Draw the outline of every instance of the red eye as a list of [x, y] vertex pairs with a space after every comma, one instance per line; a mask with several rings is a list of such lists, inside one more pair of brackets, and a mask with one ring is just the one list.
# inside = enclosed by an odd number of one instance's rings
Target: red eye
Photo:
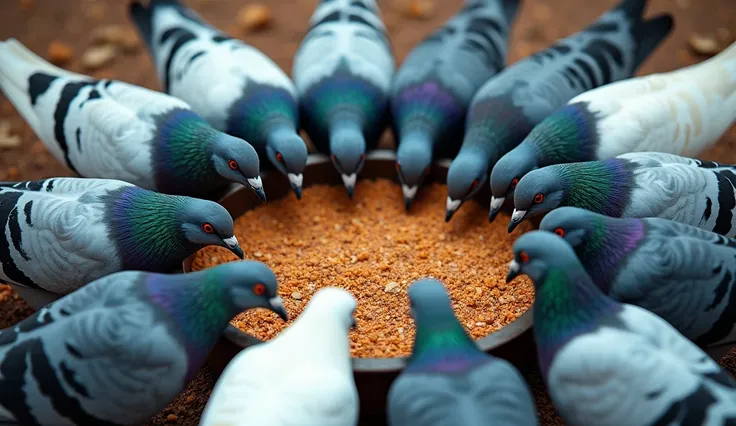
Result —
[[261, 283], [258, 283], [254, 285], [253, 289], [253, 293], [258, 296], [261, 296], [265, 294], [266, 292], [266, 287], [265, 285]]
[[278, 161], [282, 163], [284, 162], [284, 158], [282, 154], [279, 152], [277, 152], [276, 155], [277, 162]]
[[212, 234], [214, 231], [214, 227], [209, 223], [205, 223], [202, 225], [202, 229], [205, 233], [209, 234]]
[[397, 162], [395, 163], [395, 167], [398, 173], [399, 172], [400, 172], [401, 167], [399, 162]]
[[365, 154], [361, 154], [360, 159], [361, 161], [365, 160]]
[[229, 168], [233, 170], [238, 170], [239, 168], [239, 167], [238, 163], [234, 160], [230, 159], [228, 163]]
[[522, 263], [526, 263], [529, 261], [529, 257], [527, 253], [523, 251], [519, 253], [519, 257]]
[[477, 179], [475, 179], [472, 183], [471, 187], [471, 191], [475, 189], [478, 185], [479, 184], [479, 180]]
[[510, 188], [513, 189], [516, 187], [519, 181], [519, 179], [518, 178], [514, 178], [511, 182], [510, 184]]
[[337, 162], [337, 158], [336, 155], [332, 154], [334, 155], [331, 155], [331, 158], [333, 162]]
[[561, 237], [564, 237], [565, 233], [563, 228], [559, 227], [554, 230], [554, 232], [555, 234]]
[[535, 204], [539, 204], [543, 202], [544, 200], [544, 195], [541, 193], [537, 193], [539, 194], [536, 194], [533, 200]]

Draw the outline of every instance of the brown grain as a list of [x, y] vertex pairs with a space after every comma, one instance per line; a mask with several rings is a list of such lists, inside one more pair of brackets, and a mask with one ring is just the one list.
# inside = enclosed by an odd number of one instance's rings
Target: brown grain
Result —
[[[300, 313], [316, 290], [325, 286], [339, 286], [348, 290], [359, 300], [356, 315], [358, 330], [351, 333], [352, 355], [358, 357], [396, 357], [410, 354], [414, 335], [406, 289], [413, 281], [428, 276], [440, 279], [448, 287], [457, 317], [474, 338], [481, 338], [511, 322], [528, 309], [533, 300], [533, 286], [525, 278], [506, 285], [507, 266], [512, 257], [510, 248], [518, 233], [508, 234], [506, 229], [508, 218], [500, 217], [492, 224], [487, 224], [487, 210], [476, 203], [467, 203], [449, 224], [443, 221], [447, 187], [438, 184], [426, 185], [409, 213], [405, 213], [400, 190], [396, 185], [386, 180], [360, 182], [353, 201], [347, 199], [342, 187], [317, 186], [306, 189], [301, 202], [289, 197], [268, 203], [236, 219], [235, 230], [248, 258], [265, 262], [274, 270], [280, 281], [280, 293], [292, 319]], [[273, 314], [261, 309], [239, 315], [233, 322], [238, 327], [262, 339], [271, 339], [286, 325]], [[236, 260], [235, 256], [223, 249], [212, 247], [198, 252], [193, 263], [193, 269], [197, 270], [227, 261]]]

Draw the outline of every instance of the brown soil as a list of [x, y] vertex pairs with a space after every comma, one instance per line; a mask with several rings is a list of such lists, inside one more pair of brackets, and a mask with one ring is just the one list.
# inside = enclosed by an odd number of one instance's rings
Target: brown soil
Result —
[[[63, 66], [74, 71], [82, 71], [82, 53], [92, 45], [92, 29], [110, 25], [121, 25], [130, 28], [125, 11], [128, 2], [121, 0], [4, 0], [0, 9], [0, 39], [15, 37], [37, 53], [46, 54], [52, 42], [59, 41], [74, 54]], [[183, 0], [211, 22], [235, 36], [242, 37], [271, 56], [283, 69], [290, 71], [294, 55], [317, 0], [261, 0], [269, 8], [272, 20], [265, 30], [248, 33], [240, 29], [236, 17], [246, 3], [241, 1]], [[700, 61], [703, 57], [692, 55], [688, 49], [688, 39], [695, 33], [707, 35], [724, 32], [722, 28], [736, 34], [736, 11], [732, 0], [650, 0], [649, 15], [667, 12], [674, 14], [676, 23], [675, 31], [641, 68], [639, 74], [668, 71]], [[523, 5], [514, 28], [509, 60], [513, 62], [585, 26], [604, 10], [615, 4], [618, 0], [523, 0]], [[23, 180], [72, 175], [51, 156], [5, 98], [0, 95], [0, 123], [9, 122], [13, 134], [21, 136], [21, 144], [15, 149], [0, 149], [0, 180]], [[408, 0], [379, 0], [398, 61], [404, 58], [410, 48], [460, 8], [460, 0], [423, 0], [410, 8], [429, 14], [423, 19], [412, 19], [406, 14]], [[117, 78], [154, 89], [159, 89], [150, 59], [140, 44], [136, 50], [128, 47], [109, 64], [91, 73], [95, 77]], [[149, 424], [196, 425], [214, 380], [204, 369], [185, 391], [185, 395], [198, 395], [191, 403], [180, 397], [165, 411], [154, 418]], [[537, 399], [542, 425], [562, 424], [549, 402], [537, 372], [531, 369], [524, 372]], [[15, 323], [32, 312], [14, 293], [0, 294], [0, 326], [4, 327]], [[736, 163], [736, 129], [731, 129], [716, 146], [700, 157], [705, 159]], [[733, 352], [722, 360], [722, 365], [732, 372], [736, 371], [736, 357]], [[59, 55], [58, 42], [54, 54]], [[177, 417], [168, 420], [169, 413]]]
[[[453, 301], [456, 314], [471, 336], [477, 339], [496, 331], [524, 313], [533, 302], [534, 287], [527, 278], [508, 286], [505, 282], [511, 247], [517, 235], [507, 233], [506, 221], [500, 220], [487, 227], [487, 210], [476, 203], [469, 203], [458, 217], [448, 224], [441, 222], [447, 190], [446, 186], [438, 184], [426, 185], [410, 214], [405, 214], [402, 195], [397, 185], [387, 180], [361, 182], [353, 200], [345, 196], [344, 188], [336, 186], [318, 186], [307, 188], [301, 201], [291, 197], [268, 203], [236, 219], [235, 235], [250, 248], [245, 257], [263, 261], [273, 268], [280, 282], [280, 293], [291, 318], [296, 318], [316, 291], [325, 286], [337, 286], [349, 290], [358, 300], [356, 315], [358, 330], [351, 333], [352, 355], [356, 357], [387, 357], [406, 356], [411, 353], [414, 336], [413, 322], [410, 318], [407, 287], [421, 277], [435, 277], [446, 285]], [[240, 315], [232, 322], [238, 327], [264, 340], [274, 337], [287, 325], [272, 313], [262, 310], [251, 310]], [[192, 267], [197, 270], [238, 259], [224, 248], [212, 247], [199, 251]], [[522, 232], [532, 228], [527, 223]]]

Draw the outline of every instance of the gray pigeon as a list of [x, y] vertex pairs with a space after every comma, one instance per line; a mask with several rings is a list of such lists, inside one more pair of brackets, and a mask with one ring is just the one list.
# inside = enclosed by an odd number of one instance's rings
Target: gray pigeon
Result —
[[215, 130], [183, 101], [168, 95], [115, 80], [98, 80], [55, 67], [36, 55], [15, 39], [0, 42], [0, 87], [54, 157], [82, 177], [116, 179], [132, 183], [143, 188], [176, 195], [202, 196], [224, 187], [231, 182], [238, 182], [250, 188], [265, 202], [265, 195], [259, 173], [259, 160], [255, 149], [245, 141]]
[[730, 348], [736, 341], [736, 306], [730, 306], [736, 281], [736, 241], [702, 229], [660, 218], [626, 219], [613, 218], [574, 207], [562, 207], [547, 214], [541, 222], [540, 229], [555, 233], [562, 237], [574, 248], [578, 258], [596, 285], [606, 294], [617, 300], [645, 308], [664, 318], [686, 337], [702, 347], [717, 347]]
[[528, 217], [539, 215], [561, 206], [579, 207], [609, 216], [633, 218], [656, 217], [672, 220], [718, 233], [730, 237], [736, 236], [736, 188], [736, 168], [664, 153], [629, 153], [607, 160], [553, 165], [534, 170], [524, 176], [517, 185], [514, 194], [515, 209], [509, 224], [509, 232]]
[[[665, 15], [646, 20], [641, 18], [648, 0], [623, 0], [617, 7], [604, 14], [589, 27], [558, 42], [550, 47], [514, 64], [486, 83], [473, 98], [468, 114], [464, 140], [459, 153], [449, 168], [447, 180], [448, 192], [446, 220], [449, 220], [462, 203], [473, 197], [484, 183], [495, 162], [523, 140], [535, 125], [575, 96], [593, 88], [632, 76], [638, 67], [669, 33], [673, 22], [671, 16]], [[494, 204], [503, 205], [503, 199], [495, 199]]]
[[459, 425], [465, 426], [500, 425], [516, 426], [537, 425], [536, 410], [532, 396], [523, 378], [510, 363], [482, 352], [468, 335], [453, 313], [449, 298], [443, 284], [433, 279], [422, 279], [412, 284], [409, 290], [412, 314], [416, 324], [416, 334], [413, 352], [408, 365], [390, 387], [388, 399], [388, 417], [390, 425], [401, 426], [436, 426]]
[[106, 276], [52, 303], [18, 324], [0, 332], [0, 423], [32, 425], [140, 425], [171, 402], [200, 368], [232, 317], [245, 310], [258, 307], [273, 310], [286, 321], [287, 315], [277, 291], [277, 278], [267, 266], [259, 262], [238, 261], [193, 273], [169, 275], [128, 271]]
[[307, 147], [297, 132], [298, 110], [295, 87], [286, 74], [269, 58], [253, 46], [228, 36], [205, 22], [193, 11], [176, 0], [150, 0], [147, 7], [137, 0], [131, 3], [129, 13], [152, 54], [159, 78], [166, 92], [187, 102], [195, 112], [201, 115], [215, 128], [250, 142], [256, 149], [260, 158], [268, 158], [273, 166], [288, 178], [297, 198], [301, 197], [303, 172], [307, 159]]
[[243, 259], [243, 253], [234, 234], [233, 220], [225, 208], [214, 202], [180, 196], [164, 195], [123, 182], [103, 179], [52, 178], [47, 180], [15, 183], [0, 183], [0, 222], [3, 232], [0, 241], [0, 280], [20, 286], [44, 290], [57, 294], [66, 294], [100, 277], [122, 270], [169, 272], [180, 266], [183, 260], [205, 246], [215, 245], [227, 248]]
[[390, 43], [375, 0], [321, 0], [310, 21], [310, 27], [300, 46], [295, 58], [292, 73], [300, 98], [302, 125], [317, 149], [330, 157], [334, 166], [340, 174], [348, 194], [352, 198], [358, 174], [364, 165], [366, 151], [375, 148], [385, 127], [388, 116], [389, 93], [394, 64]]
[[402, 187], [405, 203], [408, 209], [427, 173], [435, 154], [445, 158], [451, 158], [456, 154], [463, 135], [464, 118], [472, 96], [488, 79], [503, 69], [505, 64], [511, 27], [521, 0], [466, 0], [463, 9], [425, 39], [409, 53], [394, 78], [391, 97], [391, 110], [393, 118], [394, 133], [398, 139], [397, 171]]
[[534, 318], [534, 332], [540, 369], [555, 407], [569, 426], [652, 426], [656, 425], [685, 426], [697, 425], [710, 426], [733, 425], [736, 421], [736, 382], [698, 347], [676, 331], [672, 326], [655, 314], [636, 306], [617, 302], [604, 294], [593, 283], [571, 248], [564, 240], [547, 231], [532, 231], [521, 236], [514, 244], [514, 259], [510, 265], [508, 281], [522, 272], [531, 277], [535, 285]]

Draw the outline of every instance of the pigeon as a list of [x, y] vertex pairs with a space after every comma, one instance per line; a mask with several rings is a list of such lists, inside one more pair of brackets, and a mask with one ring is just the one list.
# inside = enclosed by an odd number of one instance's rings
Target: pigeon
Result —
[[224, 187], [230, 182], [238, 182], [250, 188], [265, 202], [265, 194], [259, 172], [259, 160], [255, 149], [245, 141], [215, 130], [184, 102], [171, 96], [119, 81], [106, 79], [98, 80], [55, 67], [36, 55], [14, 38], [0, 43], [0, 87], [39, 138], [56, 158], [81, 177], [123, 180], [144, 188], [174, 195], [204, 196]]
[[252, 260], [227, 263], [195, 273], [170, 275], [132, 271], [119, 272], [99, 279], [42, 308], [29, 318], [0, 332], [0, 423], [32, 425], [141, 425], [172, 401], [201, 367], [231, 318], [244, 310], [261, 307], [274, 311], [284, 319], [288, 318], [278, 293], [275, 274], [264, 264]]
[[300, 99], [302, 126], [319, 152], [329, 154], [334, 166], [340, 174], [348, 195], [352, 198], [358, 174], [364, 165], [366, 151], [375, 148], [385, 127], [388, 116], [389, 93], [394, 67], [394, 61], [388, 36], [375, 0], [321, 0], [310, 21], [310, 27], [300, 46], [295, 58], [292, 73]]
[[573, 426], [652, 426], [657, 425], [688, 426], [692, 425], [715, 426], [734, 424], [736, 420], [736, 382], [699, 348], [679, 333], [668, 323], [657, 315], [637, 306], [618, 302], [607, 296], [594, 284], [568, 244], [562, 239], [547, 231], [532, 231], [521, 236], [514, 244], [514, 259], [510, 265], [508, 279], [523, 272], [532, 279], [535, 287], [534, 316], [534, 332], [540, 370], [554, 405], [566, 424]]
[[412, 355], [407, 366], [391, 386], [388, 397], [388, 419], [390, 425], [401, 426], [487, 425], [534, 426], [538, 424], [533, 398], [520, 373], [508, 362], [482, 352], [468, 335], [453, 313], [449, 298], [443, 284], [433, 279], [423, 279], [413, 283], [409, 289], [411, 309], [416, 325], [416, 336]]
[[276, 170], [287, 177], [298, 199], [301, 198], [303, 174], [307, 159], [307, 146], [297, 133], [298, 109], [296, 89], [287, 75], [267, 56], [251, 45], [230, 37], [208, 24], [192, 10], [184, 6], [177, 0], [150, 0], [147, 7], [139, 1], [131, 2], [129, 14], [150, 50], [161, 82], [166, 92], [186, 102], [215, 128], [253, 144], [260, 158], [267, 158]]
[[526, 218], [542, 214], [562, 206], [578, 207], [613, 217], [639, 218], [656, 217], [672, 220], [711, 231], [729, 237], [736, 237], [736, 188], [736, 167], [722, 166], [717, 163], [701, 161], [671, 154], [642, 152], [626, 154], [607, 160], [560, 164], [539, 168], [528, 173], [519, 182], [514, 192], [514, 210], [508, 227], [509, 233]]
[[[648, 0], [623, 0], [617, 7], [604, 14], [594, 23], [585, 29], [559, 41], [550, 47], [513, 64], [484, 84], [473, 98], [467, 115], [465, 135], [460, 151], [451, 164], [447, 175], [448, 194], [445, 219], [448, 221], [462, 204], [476, 195], [486, 180], [495, 162], [523, 140], [536, 124], [577, 95], [598, 86], [630, 77], [639, 66], [670, 32], [673, 24], [671, 15], [663, 15], [647, 20], [641, 18]], [[498, 197], [494, 202], [494, 208], [504, 204]]]
[[391, 111], [393, 118], [394, 132], [398, 138], [397, 169], [407, 210], [428, 172], [435, 153], [443, 157], [451, 157], [456, 154], [462, 139], [465, 114], [471, 99], [480, 86], [504, 67], [508, 48], [508, 38], [521, 0], [466, 0], [463, 9], [440, 28], [433, 32], [411, 51], [396, 74], [391, 90]]
[[730, 305], [736, 274], [736, 241], [699, 228], [664, 219], [654, 218], [635, 219], [610, 217], [573, 207], [563, 207], [550, 212], [542, 221], [539, 228], [562, 236], [574, 249], [578, 258], [596, 285], [607, 295], [619, 301], [636, 305], [651, 311], [667, 321], [686, 337], [702, 347], [732, 346], [736, 341], [736, 307]]
[[22, 182], [0, 182], [0, 223], [3, 227], [0, 242], [0, 280], [19, 286], [43, 290], [56, 294], [66, 294], [98, 278], [122, 270], [169, 272], [180, 267], [183, 260], [205, 246], [212, 245], [225, 247], [242, 259], [244, 254], [235, 236], [232, 218], [225, 208], [215, 202], [181, 196], [166, 195], [147, 190], [125, 182], [105, 179], [53, 178], [45, 180]]
[[490, 183], [493, 196], [490, 217], [494, 218], [500, 206], [498, 199], [504, 199], [513, 193], [513, 188], [524, 175], [535, 168], [555, 164], [609, 159], [628, 152], [655, 151], [687, 156], [695, 156], [716, 142], [736, 119], [736, 42], [730, 48], [705, 62], [673, 72], [634, 78], [606, 85], [579, 95], [538, 124], [522, 143], [501, 158], [492, 170]]
[[318, 291], [312, 298], [304, 311], [293, 324], [272, 340], [243, 350], [228, 364], [217, 382], [202, 416], [200, 426], [229, 425], [249, 426], [254, 425], [284, 426], [291, 425], [348, 426], [357, 425], [358, 409], [358, 396], [353, 377], [348, 336], [348, 329], [354, 325], [353, 313], [356, 307], [356, 300], [347, 291], [331, 286]]

